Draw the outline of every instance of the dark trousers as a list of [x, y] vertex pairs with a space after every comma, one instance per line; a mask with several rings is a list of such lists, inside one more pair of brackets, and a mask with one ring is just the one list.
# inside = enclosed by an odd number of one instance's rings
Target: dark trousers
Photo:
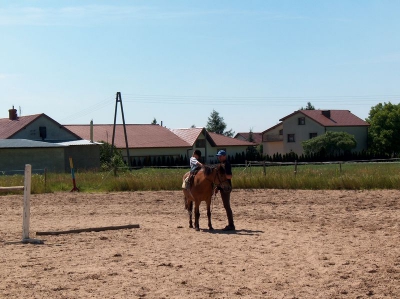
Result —
[[233, 215], [233, 213], [230, 204], [230, 196], [231, 192], [225, 192], [222, 190], [220, 190], [221, 196], [225, 210], [226, 210], [227, 217], [228, 219], [228, 223], [230, 226], [234, 226]]

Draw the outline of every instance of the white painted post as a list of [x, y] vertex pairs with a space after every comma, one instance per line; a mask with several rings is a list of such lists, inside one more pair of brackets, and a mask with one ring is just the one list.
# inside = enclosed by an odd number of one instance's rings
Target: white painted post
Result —
[[23, 215], [23, 234], [22, 239], [24, 240], [29, 239], [29, 234], [30, 212], [30, 206], [31, 184], [31, 167], [30, 163], [25, 165], [24, 180], [24, 194]]

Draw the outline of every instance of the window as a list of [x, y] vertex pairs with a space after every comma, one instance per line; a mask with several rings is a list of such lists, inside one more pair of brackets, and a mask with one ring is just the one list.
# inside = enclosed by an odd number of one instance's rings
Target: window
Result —
[[197, 139], [196, 142], [196, 148], [205, 148], [206, 146], [206, 139]]
[[42, 140], [46, 139], [47, 136], [46, 127], [39, 127], [39, 135], [42, 139]]
[[280, 130], [279, 131], [279, 135], [283, 135], [283, 129], [282, 129]]
[[288, 134], [287, 137], [287, 142], [295, 142], [295, 134]]
[[305, 117], [299, 117], [298, 120], [298, 125], [305, 125]]
[[309, 139], [311, 139], [315, 137], [317, 137], [317, 133], [309, 133]]

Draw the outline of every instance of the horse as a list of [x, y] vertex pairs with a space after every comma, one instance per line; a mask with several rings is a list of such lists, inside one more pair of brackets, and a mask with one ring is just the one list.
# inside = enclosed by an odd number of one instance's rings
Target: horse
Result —
[[[231, 187], [226, 177], [225, 168], [223, 164], [219, 164], [211, 166], [204, 165], [195, 176], [191, 184], [189, 189], [183, 189], [185, 205], [185, 209], [189, 212], [189, 227], [193, 228], [192, 216], [193, 202], [195, 203], [195, 230], [200, 231], [199, 222], [200, 214], [199, 207], [201, 202], [205, 201], [207, 205], [208, 226], [210, 230], [213, 230], [211, 219], [211, 201], [215, 186], [225, 189]], [[188, 171], [183, 177], [184, 181], [189, 175]]]

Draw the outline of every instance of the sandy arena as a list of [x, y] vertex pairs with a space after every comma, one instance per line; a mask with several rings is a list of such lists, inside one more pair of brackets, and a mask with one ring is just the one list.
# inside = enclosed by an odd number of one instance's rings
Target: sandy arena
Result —
[[[400, 298], [400, 190], [370, 191], [241, 190], [233, 190], [232, 205], [237, 231], [233, 233], [220, 230], [228, 223], [220, 198], [214, 201], [212, 208], [213, 231], [208, 231], [205, 204], [201, 204], [200, 233], [188, 227], [188, 219], [183, 202], [182, 192], [132, 192], [95, 194], [63, 193], [32, 195], [30, 228], [32, 238], [44, 239], [44, 245], [20, 244], [7, 244], [22, 239], [22, 195], [1, 196], [0, 225], [0, 298]], [[36, 236], [34, 232], [123, 225], [139, 224], [141, 228], [51, 236]]]

